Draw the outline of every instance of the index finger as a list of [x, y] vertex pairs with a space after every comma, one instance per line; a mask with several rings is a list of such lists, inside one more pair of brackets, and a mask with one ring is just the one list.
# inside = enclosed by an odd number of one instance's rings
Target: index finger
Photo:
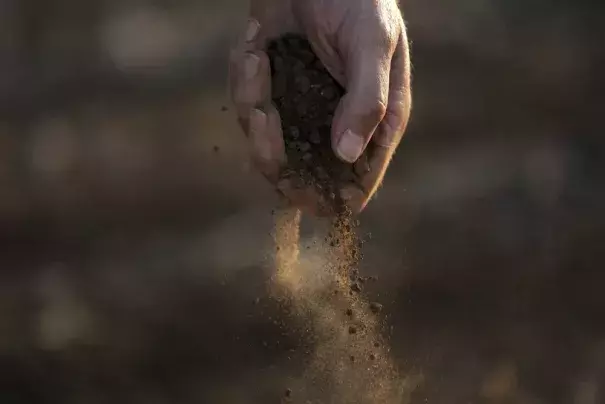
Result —
[[342, 191], [342, 196], [354, 212], [359, 212], [363, 210], [380, 185], [393, 155], [401, 140], [408, 122], [411, 108], [410, 67], [407, 38], [404, 30], [401, 35], [395, 52], [392, 61], [389, 86], [389, 100], [385, 117], [374, 133], [371, 143], [365, 153], [366, 158], [361, 160], [356, 164], [364, 166], [359, 168], [360, 177], [357, 186], [350, 186]]
[[382, 23], [378, 23], [366, 34], [357, 33], [347, 40], [351, 42], [345, 59], [347, 82], [347, 93], [343, 98], [337, 109], [332, 130], [332, 142], [334, 151], [341, 160], [352, 164], [361, 156], [377, 127], [384, 117], [387, 109], [389, 89], [389, 77], [391, 66], [391, 59], [395, 49], [397, 32], [394, 28]]

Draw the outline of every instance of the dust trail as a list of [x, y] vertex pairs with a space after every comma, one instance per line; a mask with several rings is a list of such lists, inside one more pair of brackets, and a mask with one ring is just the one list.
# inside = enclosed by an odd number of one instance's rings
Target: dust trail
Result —
[[352, 277], [351, 273], [358, 258], [359, 246], [350, 218], [342, 216], [333, 223], [330, 237], [300, 250], [299, 230], [301, 215], [297, 209], [288, 208], [277, 211], [274, 235], [276, 246], [275, 262], [276, 272], [273, 278], [273, 293], [290, 307], [293, 314], [306, 323], [313, 340], [313, 351], [311, 361], [301, 380], [293, 389], [290, 402], [348, 404], [397, 404], [406, 402], [406, 381], [401, 379], [389, 353], [389, 348], [380, 333], [380, 321], [367, 302], [356, 291], [357, 277]]

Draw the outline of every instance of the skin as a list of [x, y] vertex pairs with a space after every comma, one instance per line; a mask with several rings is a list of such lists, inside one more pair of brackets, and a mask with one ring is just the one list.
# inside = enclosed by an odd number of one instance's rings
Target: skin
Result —
[[[409, 119], [411, 105], [410, 62], [406, 30], [396, 0], [252, 0], [250, 17], [245, 32], [235, 49], [231, 52], [230, 65], [231, 96], [236, 108], [240, 124], [249, 141], [252, 160], [263, 175], [296, 206], [312, 213], [318, 213], [318, 197], [311, 189], [295, 190], [287, 180], [279, 180], [280, 169], [287, 163], [279, 114], [271, 102], [271, 85], [269, 60], [264, 50], [268, 41], [287, 32], [301, 33], [308, 38], [315, 52], [331, 74], [346, 90], [334, 117], [331, 134], [333, 150], [341, 160], [354, 164], [359, 177], [358, 184], [343, 189], [339, 192], [354, 213], [359, 213], [364, 209], [380, 185], [393, 155], [401, 140]], [[369, 157], [361, 155], [371, 141], [374, 146]]]

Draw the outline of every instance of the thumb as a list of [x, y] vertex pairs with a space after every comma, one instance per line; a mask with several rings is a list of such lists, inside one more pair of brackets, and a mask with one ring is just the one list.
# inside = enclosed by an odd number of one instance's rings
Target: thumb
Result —
[[342, 99], [336, 111], [332, 128], [332, 144], [334, 151], [339, 158], [348, 163], [353, 163], [361, 156], [377, 127], [385, 116], [388, 100], [389, 79], [392, 51], [386, 46], [377, 46], [376, 42], [366, 42], [367, 46], [358, 46], [348, 54], [345, 69], [347, 77], [347, 93]]

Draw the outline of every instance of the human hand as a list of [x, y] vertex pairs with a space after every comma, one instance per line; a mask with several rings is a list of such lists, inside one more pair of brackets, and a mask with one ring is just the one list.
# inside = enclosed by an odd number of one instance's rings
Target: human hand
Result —
[[286, 161], [285, 151], [279, 114], [271, 102], [271, 72], [268, 58], [264, 50], [268, 41], [285, 33], [302, 33], [310, 42], [314, 51], [331, 74], [347, 90], [335, 113], [331, 131], [331, 139], [334, 152], [343, 161], [354, 164], [358, 183], [340, 190], [342, 198], [355, 213], [362, 211], [379, 186], [407, 125], [411, 106], [410, 67], [407, 38], [404, 23], [395, 0], [304, 0], [252, 0], [252, 12], [245, 35], [231, 55], [231, 91], [241, 125], [248, 137], [251, 147], [251, 154], [256, 167], [295, 205], [317, 213], [317, 196], [312, 189], [295, 189], [286, 181], [279, 181], [279, 174]]

